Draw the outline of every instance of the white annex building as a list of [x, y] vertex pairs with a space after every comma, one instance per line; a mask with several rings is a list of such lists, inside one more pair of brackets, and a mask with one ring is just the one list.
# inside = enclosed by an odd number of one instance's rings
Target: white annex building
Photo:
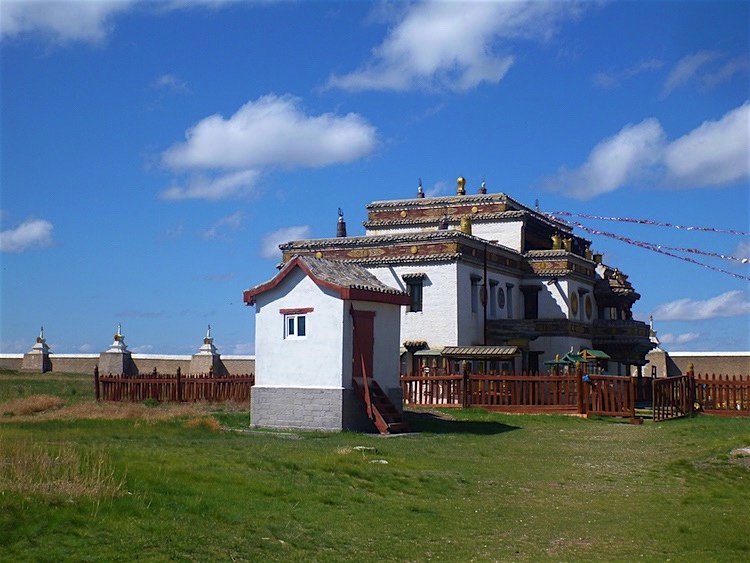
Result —
[[409, 296], [401, 290], [385, 285], [363, 268], [354, 264], [305, 256], [290, 259], [273, 279], [244, 292], [244, 303], [256, 306], [256, 373], [251, 398], [252, 425], [259, 427], [330, 430], [355, 429], [372, 430], [373, 426], [384, 433], [404, 430], [401, 415], [402, 397], [399, 376], [400, 309], [409, 302]]
[[[355, 265], [367, 270], [384, 285], [409, 294], [409, 305], [401, 310], [400, 335], [392, 345], [400, 348], [402, 373], [466, 370], [498, 372], [540, 371], [546, 362], [573, 350], [594, 349], [610, 357], [603, 367], [608, 373], [624, 375], [641, 369], [651, 348], [649, 325], [632, 318], [631, 307], [640, 296], [618, 268], [603, 263], [601, 255], [592, 253], [589, 240], [574, 235], [570, 226], [523, 205], [503, 193], [487, 194], [483, 184], [478, 194], [466, 195], [464, 178], [459, 178], [456, 196], [426, 198], [420, 187], [416, 198], [374, 202], [368, 205], [364, 236], [347, 236], [341, 215], [337, 238], [294, 241], [281, 245], [284, 264], [303, 256]], [[264, 361], [273, 362], [279, 359], [261, 359], [261, 348], [256, 349], [259, 376]], [[311, 349], [307, 359], [322, 353]], [[262, 321], [257, 330], [266, 330]]]

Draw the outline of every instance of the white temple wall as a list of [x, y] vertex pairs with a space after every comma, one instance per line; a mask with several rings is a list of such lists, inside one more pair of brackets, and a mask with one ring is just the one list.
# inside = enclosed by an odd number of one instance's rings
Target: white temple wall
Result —
[[444, 346], [455, 345], [458, 340], [458, 307], [456, 299], [456, 263], [442, 263], [440, 264], [417, 264], [400, 266], [376, 267], [368, 268], [380, 281], [392, 287], [406, 291], [407, 287], [401, 276], [410, 273], [422, 273], [426, 275], [423, 286], [423, 310], [418, 312], [409, 311], [409, 306], [401, 307], [401, 326], [399, 342], [425, 340], [431, 349], [440, 349]]
[[472, 223], [472, 234], [483, 239], [495, 242], [500, 245], [510, 248], [518, 252], [522, 252], [523, 240], [523, 221], [493, 222], [481, 222], [477, 221]]

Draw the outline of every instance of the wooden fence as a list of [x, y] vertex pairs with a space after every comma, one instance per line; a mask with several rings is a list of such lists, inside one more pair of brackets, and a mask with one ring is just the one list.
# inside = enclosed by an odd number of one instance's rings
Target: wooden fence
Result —
[[694, 377], [695, 403], [698, 408], [705, 413], [729, 416], [750, 416], [750, 376], [734, 375], [699, 374]]
[[96, 368], [94, 374], [95, 395], [97, 401], [141, 402], [150, 399], [160, 402], [194, 402], [198, 401], [221, 402], [228, 401], [249, 402], [254, 378], [254, 374], [234, 375], [217, 375], [213, 373], [183, 376], [178, 367], [177, 374], [161, 374], [154, 372], [147, 374], [132, 375], [120, 374], [102, 376]]
[[404, 403], [408, 405], [430, 407], [478, 407], [496, 411], [519, 413], [576, 413], [594, 415], [628, 417], [635, 423], [635, 383], [633, 378], [597, 375], [584, 376], [582, 372], [568, 375], [524, 374], [489, 375], [477, 374], [430, 376], [401, 376], [401, 381]]
[[636, 385], [636, 378], [624, 376], [586, 375], [581, 378], [584, 383], [582, 394], [582, 408], [578, 411], [582, 414], [604, 416], [625, 417], [630, 418], [632, 423], [640, 423], [643, 419], [637, 419], [635, 413]]
[[688, 373], [687, 375], [652, 380], [652, 404], [654, 421], [660, 421], [688, 416], [694, 412], [695, 397], [694, 392], [695, 387], [692, 374]]

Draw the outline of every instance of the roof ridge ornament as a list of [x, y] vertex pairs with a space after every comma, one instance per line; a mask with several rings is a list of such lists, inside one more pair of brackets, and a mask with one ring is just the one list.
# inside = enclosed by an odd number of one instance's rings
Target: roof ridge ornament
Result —
[[466, 195], [465, 185], [466, 181], [464, 177], [463, 176], [459, 176], [457, 180], [457, 195]]
[[338, 207], [338, 217], [336, 235], [337, 238], [343, 238], [347, 237], [346, 226], [346, 222], [345, 224], [343, 209]]
[[419, 178], [419, 182], [417, 192], [417, 198], [424, 198], [425, 196], [422, 185], [422, 180], [423, 179]]

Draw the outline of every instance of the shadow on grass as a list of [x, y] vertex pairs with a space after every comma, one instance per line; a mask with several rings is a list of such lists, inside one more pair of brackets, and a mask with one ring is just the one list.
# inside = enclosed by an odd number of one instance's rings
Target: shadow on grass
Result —
[[412, 432], [429, 432], [437, 434], [459, 433], [463, 434], [492, 435], [520, 429], [518, 426], [512, 426], [493, 421], [478, 421], [456, 420], [439, 413], [427, 412], [404, 411], [404, 418]]

